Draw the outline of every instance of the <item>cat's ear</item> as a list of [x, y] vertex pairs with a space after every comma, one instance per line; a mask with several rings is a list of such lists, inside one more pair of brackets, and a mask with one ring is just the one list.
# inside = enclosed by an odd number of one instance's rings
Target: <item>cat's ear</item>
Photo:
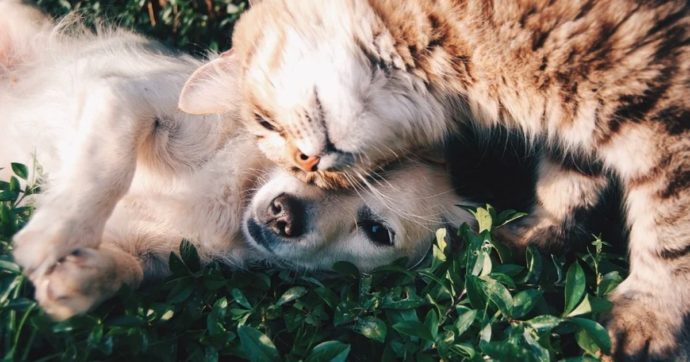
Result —
[[239, 62], [236, 57], [230, 52], [226, 52], [217, 58], [212, 60], [195, 71], [186, 82], [181, 92], [178, 104], [179, 109], [186, 113], [195, 114], [211, 114], [224, 113], [236, 109], [239, 91], [238, 77], [239, 69]]

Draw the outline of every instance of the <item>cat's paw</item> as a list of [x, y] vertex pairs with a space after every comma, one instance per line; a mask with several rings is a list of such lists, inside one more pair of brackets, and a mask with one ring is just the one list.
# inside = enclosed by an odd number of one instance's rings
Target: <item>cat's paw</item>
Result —
[[576, 249], [584, 243], [592, 239], [591, 234], [587, 228], [570, 222], [567, 220], [558, 220], [551, 218], [539, 217], [535, 215], [530, 215], [519, 220], [496, 229], [493, 233], [497, 240], [517, 250], [522, 250], [530, 245], [535, 246], [544, 252], [561, 254], [568, 253]]
[[503, 226], [495, 230], [493, 233], [497, 240], [517, 250], [521, 250], [530, 245], [534, 245], [543, 251], [563, 250], [561, 248], [566, 244], [565, 239], [565, 230], [559, 225], [543, 220], [522, 220], [519, 222]]
[[87, 248], [82, 248], [76, 250], [53, 265], [42, 275], [32, 280], [36, 289], [35, 298], [48, 315], [57, 320], [63, 320], [75, 315], [84, 313], [93, 307], [114, 294], [123, 284], [115, 258], [109, 253], [102, 250]]
[[687, 335], [687, 328], [684, 324], [684, 318], [677, 315], [675, 306], [659, 307], [664, 303], [654, 303], [653, 300], [635, 299], [633, 294], [613, 296], [614, 307], [606, 324], [612, 341], [612, 348], [611, 353], [615, 361], [666, 361], [673, 360], [684, 361], [690, 359], [690, 342]]

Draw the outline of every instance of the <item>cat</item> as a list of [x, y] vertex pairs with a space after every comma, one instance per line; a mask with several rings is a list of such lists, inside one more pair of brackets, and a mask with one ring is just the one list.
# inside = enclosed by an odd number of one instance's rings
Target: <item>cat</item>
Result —
[[[186, 78], [201, 64], [199, 60], [170, 51], [158, 43], [125, 30], [104, 30], [95, 35], [71, 19], [50, 27], [24, 14], [36, 14], [23, 4], [15, 1], [0, 14], [0, 24], [22, 30], [3, 44], [4, 54], [15, 54], [0, 78], [0, 178], [7, 179], [11, 171], [10, 162], [37, 163], [41, 168], [32, 170], [27, 179], [39, 179], [42, 190], [30, 203], [36, 208], [28, 224], [13, 237], [13, 257], [36, 287], [35, 296], [41, 307], [54, 319], [63, 319], [87, 311], [115, 293], [124, 284], [134, 288], [144, 281], [155, 282], [168, 272], [167, 260], [185, 238], [197, 247], [203, 264], [215, 259], [237, 269], [258, 263], [280, 268], [307, 270], [327, 270], [337, 261], [349, 261], [365, 272], [406, 256], [410, 266], [420, 261], [428, 252], [437, 229], [449, 223], [470, 222], [470, 216], [454, 205], [465, 201], [455, 194], [443, 165], [408, 158], [381, 172], [367, 189], [326, 191], [304, 183], [268, 162], [239, 124], [236, 110], [213, 116], [189, 116], [176, 109], [178, 96]], [[400, 189], [408, 191], [405, 198], [389, 197]]]
[[[232, 52], [197, 70], [184, 87], [179, 105], [186, 112], [204, 114], [225, 111], [222, 98], [227, 89], [241, 89], [241, 117], [248, 130], [256, 135], [258, 146], [268, 157], [305, 180], [327, 189], [359, 184], [365, 176], [391, 161], [415, 153], [418, 148], [438, 143], [467, 123], [479, 129], [501, 126], [522, 131], [529, 142], [544, 142], [549, 147], [539, 162], [536, 210], [518, 225], [500, 235], [508, 242], [520, 246], [547, 240], [564, 220], [590, 207], [609, 183], [605, 173], [613, 173], [623, 187], [629, 235], [631, 273], [610, 298], [614, 304], [608, 325], [615, 359], [690, 359], [690, 144], [690, 71], [690, 6], [686, 1], [576, 0], [491, 1], [487, 0], [329, 0], [260, 0], [241, 17], [234, 30]], [[240, 75], [226, 80], [215, 69], [237, 69]], [[567, 160], [573, 157], [590, 161], [585, 171]]]

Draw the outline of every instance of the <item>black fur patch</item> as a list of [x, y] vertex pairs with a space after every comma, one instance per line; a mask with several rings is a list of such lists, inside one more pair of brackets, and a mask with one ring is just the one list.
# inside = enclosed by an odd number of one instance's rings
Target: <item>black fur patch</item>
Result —
[[676, 106], [670, 106], [660, 110], [652, 117], [652, 121], [660, 123], [664, 125], [668, 133], [672, 135], [678, 135], [687, 132], [690, 128], [690, 110]]

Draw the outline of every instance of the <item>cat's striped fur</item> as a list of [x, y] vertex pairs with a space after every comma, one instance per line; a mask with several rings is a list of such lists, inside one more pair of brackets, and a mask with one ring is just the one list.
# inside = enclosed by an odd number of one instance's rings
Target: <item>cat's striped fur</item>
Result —
[[[491, 1], [487, 0], [264, 0], [244, 15], [237, 25], [233, 39], [234, 53], [219, 61], [240, 70], [245, 93], [245, 121], [269, 157], [322, 186], [338, 186], [353, 182], [390, 160], [437, 142], [467, 119], [485, 129], [498, 124], [521, 129], [530, 140], [542, 140], [560, 150], [542, 161], [537, 190], [540, 208], [522, 225], [521, 234], [507, 235], [514, 243], [527, 244], [576, 211], [589, 208], [606, 182], [600, 171], [614, 172], [624, 187], [630, 236], [631, 274], [616, 290], [609, 329], [614, 339], [616, 358], [667, 359], [690, 359], [690, 170], [690, 7], [686, 1], [572, 0]], [[224, 91], [197, 76], [191, 79], [181, 101], [182, 109], [202, 113], [218, 109], [199, 100], [203, 94], [216, 96]], [[573, 155], [591, 159], [597, 172], [582, 172], [564, 160]], [[299, 157], [320, 160], [318, 166], [305, 168]], [[205, 67], [197, 75], [211, 75], [214, 67]]]

